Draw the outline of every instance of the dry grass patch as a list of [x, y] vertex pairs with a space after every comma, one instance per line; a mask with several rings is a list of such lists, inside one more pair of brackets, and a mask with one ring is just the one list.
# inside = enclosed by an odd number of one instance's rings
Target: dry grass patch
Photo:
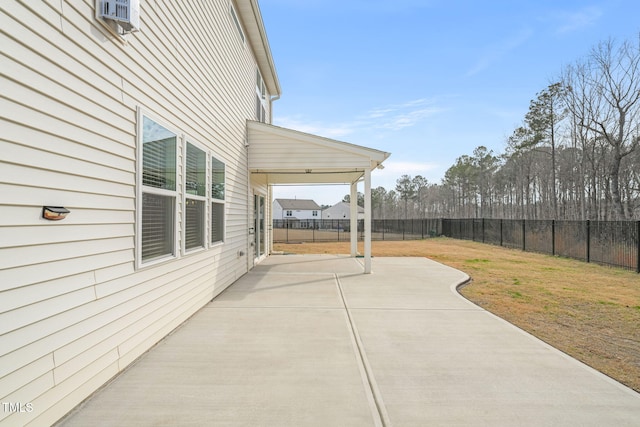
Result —
[[[559, 349], [640, 392], [640, 276], [634, 272], [604, 267], [573, 260], [509, 249], [467, 241], [439, 238], [418, 241], [372, 242], [373, 256], [404, 256], [427, 257], [465, 272], [472, 277], [472, 283], [461, 290], [462, 294], [475, 303], [529, 332]], [[329, 243], [276, 244], [274, 250], [297, 254], [349, 253], [349, 242], [333, 242]], [[358, 250], [363, 251], [361, 242]]]

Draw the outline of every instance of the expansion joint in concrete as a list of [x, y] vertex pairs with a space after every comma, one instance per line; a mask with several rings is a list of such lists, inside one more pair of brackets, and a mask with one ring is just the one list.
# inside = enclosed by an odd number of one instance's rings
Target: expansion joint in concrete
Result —
[[347, 317], [348, 325], [353, 341], [354, 348], [358, 362], [360, 371], [369, 403], [370, 404], [375, 425], [382, 427], [391, 427], [390, 419], [383, 401], [382, 396], [373, 374], [373, 371], [368, 361], [361, 338], [344, 294], [341, 282], [338, 274], [334, 274], [336, 285]]

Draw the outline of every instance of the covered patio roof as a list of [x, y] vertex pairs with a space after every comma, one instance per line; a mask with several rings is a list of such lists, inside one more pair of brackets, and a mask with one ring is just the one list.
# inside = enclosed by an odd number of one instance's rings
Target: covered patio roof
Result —
[[379, 168], [383, 161], [389, 157], [390, 153], [280, 127], [250, 120], [247, 125], [249, 148], [249, 168], [254, 180], [269, 184], [350, 184], [360, 182], [364, 177], [365, 171]]
[[[371, 273], [371, 171], [377, 168], [382, 168], [382, 162], [389, 157], [390, 153], [293, 130], [253, 121], [247, 121], [248, 161], [252, 182], [271, 185], [298, 184], [302, 185], [315, 184], [349, 184], [351, 199], [357, 199], [357, 184], [364, 180], [365, 210], [364, 244], [365, 273]], [[351, 203], [351, 230], [357, 229], [357, 204]], [[357, 247], [357, 233], [351, 233], [351, 255], [356, 257]]]

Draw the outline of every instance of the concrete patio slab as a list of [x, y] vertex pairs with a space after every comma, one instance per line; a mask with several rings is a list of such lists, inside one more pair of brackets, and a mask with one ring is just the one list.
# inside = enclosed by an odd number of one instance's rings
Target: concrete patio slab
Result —
[[261, 274], [254, 274], [250, 273], [211, 302], [212, 307], [318, 307], [342, 308], [343, 304], [336, 289], [335, 275], [327, 273], [290, 273], [286, 274], [272, 272]]
[[405, 311], [354, 310], [353, 314], [366, 354], [392, 423], [399, 426], [448, 425], [520, 426], [575, 425], [634, 425], [638, 419], [638, 397], [628, 396], [625, 410], [625, 393], [607, 386], [607, 379], [599, 378], [583, 366], [578, 366], [556, 351], [508, 327], [496, 328], [490, 324], [496, 321], [484, 312], [451, 310]]
[[263, 261], [255, 268], [251, 272], [256, 274], [273, 272], [282, 273], [292, 272], [295, 273], [319, 273], [342, 274], [362, 274], [363, 269], [362, 264], [359, 259], [350, 257], [345, 255], [341, 256], [331, 255], [308, 255], [304, 256], [286, 255], [280, 256], [270, 256]]
[[370, 277], [362, 274], [344, 275], [339, 275], [341, 283], [349, 308], [404, 309], [464, 309], [483, 310], [462, 297], [455, 291], [455, 287], [469, 278], [466, 274], [425, 258], [376, 258], [374, 276]]
[[224, 292], [61, 423], [66, 426], [212, 425], [233, 426], [480, 426], [604, 426], [637, 426], [640, 415], [640, 395], [463, 299], [454, 287], [467, 279], [465, 274], [423, 258], [373, 258], [373, 275], [363, 275], [361, 263], [351, 258], [324, 256], [272, 256]]
[[311, 309], [211, 308], [207, 307], [145, 356], [87, 403], [76, 415], [63, 424], [70, 426], [190, 426], [279, 426], [374, 425], [372, 412], [354, 353], [354, 347], [343, 310]]

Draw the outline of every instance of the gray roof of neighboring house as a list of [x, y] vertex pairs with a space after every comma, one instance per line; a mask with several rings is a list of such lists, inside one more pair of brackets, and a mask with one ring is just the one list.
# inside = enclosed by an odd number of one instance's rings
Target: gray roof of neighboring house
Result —
[[[341, 201], [332, 207], [336, 207], [340, 205], [344, 205], [348, 208], [350, 209], [350, 203]], [[357, 208], [358, 213], [364, 213], [364, 208], [358, 205]]]
[[275, 199], [275, 203], [276, 202], [285, 210], [321, 210], [320, 206], [318, 206], [316, 202], [312, 200], [298, 199]]

